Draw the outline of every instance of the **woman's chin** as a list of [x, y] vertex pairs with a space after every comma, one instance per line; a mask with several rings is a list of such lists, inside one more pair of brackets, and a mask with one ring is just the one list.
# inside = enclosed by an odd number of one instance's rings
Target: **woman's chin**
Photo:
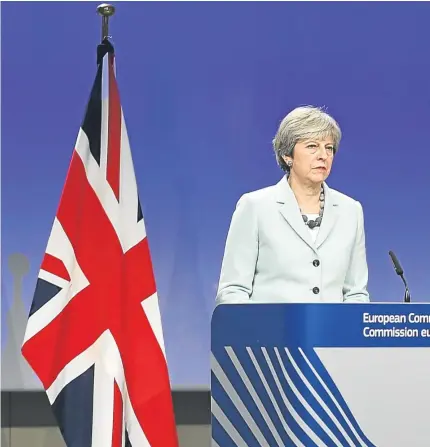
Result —
[[310, 180], [315, 183], [320, 183], [325, 181], [328, 176], [327, 172], [326, 171], [320, 172], [317, 171], [317, 172], [312, 173]]

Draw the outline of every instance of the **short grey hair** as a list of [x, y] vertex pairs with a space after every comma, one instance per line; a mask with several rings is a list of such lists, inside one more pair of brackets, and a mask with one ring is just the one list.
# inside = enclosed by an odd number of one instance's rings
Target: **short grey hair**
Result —
[[293, 157], [293, 150], [297, 142], [310, 138], [324, 138], [331, 137], [334, 142], [334, 154], [338, 149], [342, 135], [340, 127], [334, 118], [324, 111], [323, 107], [306, 106], [302, 106], [294, 109], [283, 119], [273, 140], [273, 146], [277, 162], [281, 169], [289, 173], [290, 169], [283, 158], [285, 156]]

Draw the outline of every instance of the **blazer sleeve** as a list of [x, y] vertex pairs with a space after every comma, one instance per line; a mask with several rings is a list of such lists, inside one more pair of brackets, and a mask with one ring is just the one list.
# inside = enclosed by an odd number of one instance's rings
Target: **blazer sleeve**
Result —
[[344, 283], [343, 293], [345, 302], [369, 302], [370, 300], [367, 288], [368, 280], [368, 269], [366, 255], [364, 220], [362, 205], [357, 200], [356, 204], [358, 213], [358, 219], [356, 239], [351, 255], [350, 263]]
[[219, 285], [216, 300], [216, 305], [224, 303], [250, 303], [250, 296], [252, 292], [253, 283], [258, 253], [258, 226], [256, 213], [252, 203], [247, 194], [245, 194], [239, 200], [234, 211], [227, 236], [224, 254], [222, 264]]

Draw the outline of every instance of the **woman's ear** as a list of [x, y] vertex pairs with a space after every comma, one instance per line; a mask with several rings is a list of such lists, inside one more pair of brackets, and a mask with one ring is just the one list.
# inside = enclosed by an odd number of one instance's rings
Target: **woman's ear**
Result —
[[283, 156], [283, 159], [287, 165], [287, 166], [291, 167], [293, 163], [293, 161], [292, 157], [288, 156]]

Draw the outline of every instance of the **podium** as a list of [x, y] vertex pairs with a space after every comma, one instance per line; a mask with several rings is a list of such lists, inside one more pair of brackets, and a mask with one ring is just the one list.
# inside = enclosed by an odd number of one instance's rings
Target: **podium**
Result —
[[212, 447], [296, 446], [307, 447], [319, 446], [354, 447], [430, 447], [430, 304], [343, 304], [225, 304], [217, 306], [212, 317], [211, 338], [211, 379]]

